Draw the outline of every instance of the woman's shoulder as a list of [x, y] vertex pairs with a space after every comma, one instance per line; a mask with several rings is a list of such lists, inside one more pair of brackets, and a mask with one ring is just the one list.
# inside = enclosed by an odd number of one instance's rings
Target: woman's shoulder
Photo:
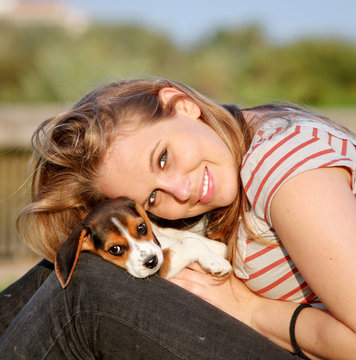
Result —
[[250, 203], [260, 217], [265, 219], [270, 223], [269, 209], [272, 198], [279, 188], [290, 178], [308, 170], [322, 167], [341, 166], [349, 168], [352, 173], [356, 172], [356, 140], [351, 135], [327, 123], [306, 118], [297, 118], [292, 121], [276, 118], [269, 121], [259, 128], [255, 135], [250, 147], [243, 160], [241, 171], [241, 180]]
[[285, 148], [297, 146], [304, 142], [309, 140], [314, 141], [320, 140], [321, 143], [326, 142], [329, 146], [331, 143], [331, 139], [342, 141], [347, 141], [352, 145], [356, 146], [356, 135], [343, 128], [339, 125], [320, 118], [312, 117], [304, 117], [299, 115], [288, 119], [281, 117], [272, 118], [262, 124], [255, 133], [250, 146], [245, 156], [245, 162], [251, 155], [251, 153], [255, 153], [257, 157], [262, 156], [264, 152], [268, 152], [269, 150], [283, 145], [284, 150]]
[[289, 125], [294, 126], [299, 126], [303, 129], [314, 128], [324, 131], [330, 132], [332, 134], [341, 138], [346, 138], [352, 141], [356, 142], [356, 134], [351, 134], [351, 132], [338, 123], [322, 117], [313, 116], [309, 117], [299, 115], [287, 120], [282, 118], [276, 118], [269, 121], [262, 125], [262, 128], [268, 129], [272, 129], [277, 126], [281, 126], [288, 127]]

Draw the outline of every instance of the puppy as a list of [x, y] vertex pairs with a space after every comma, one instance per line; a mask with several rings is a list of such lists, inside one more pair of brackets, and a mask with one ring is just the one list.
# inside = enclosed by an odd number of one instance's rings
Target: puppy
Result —
[[79, 223], [68, 238], [61, 246], [56, 255], [55, 264], [55, 272], [63, 288], [67, 286], [70, 281], [80, 253], [85, 250], [93, 253], [112, 263], [125, 269], [133, 276], [139, 278], [147, 277], [158, 272], [161, 277], [166, 278], [172, 277], [188, 265], [196, 261], [206, 270], [216, 275], [225, 275], [231, 271], [231, 264], [225, 259], [226, 253], [226, 244], [211, 240], [192, 232], [178, 230], [170, 228], [161, 228], [151, 223], [143, 207], [127, 197], [121, 197], [114, 200], [108, 200], [101, 203]]

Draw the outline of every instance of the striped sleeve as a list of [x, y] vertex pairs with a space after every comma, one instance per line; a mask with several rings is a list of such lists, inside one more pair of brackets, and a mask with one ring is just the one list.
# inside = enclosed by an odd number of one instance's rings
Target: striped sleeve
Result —
[[355, 171], [356, 155], [355, 144], [351, 139], [338, 137], [323, 129], [301, 124], [295, 124], [285, 129], [278, 128], [264, 132], [260, 130], [256, 135], [254, 141], [244, 159], [241, 171], [242, 182], [249, 200], [257, 216], [266, 221], [272, 227], [270, 216], [270, 207], [273, 197], [281, 186], [289, 179], [307, 170], [324, 167], [341, 166], [349, 168], [353, 176], [353, 183], [355, 179]]

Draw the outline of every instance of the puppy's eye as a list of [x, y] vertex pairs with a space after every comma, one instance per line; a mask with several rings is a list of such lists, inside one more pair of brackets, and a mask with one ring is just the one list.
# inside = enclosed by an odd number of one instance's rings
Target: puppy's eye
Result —
[[143, 236], [141, 235], [146, 235], [147, 233], [147, 227], [146, 223], [142, 222], [144, 223], [141, 223], [139, 226], [138, 224], [137, 231], [138, 235]]
[[115, 245], [116, 246], [112, 246], [109, 250], [109, 253], [115, 256], [121, 256], [125, 253], [126, 249], [126, 247], [125, 246], [121, 246]]

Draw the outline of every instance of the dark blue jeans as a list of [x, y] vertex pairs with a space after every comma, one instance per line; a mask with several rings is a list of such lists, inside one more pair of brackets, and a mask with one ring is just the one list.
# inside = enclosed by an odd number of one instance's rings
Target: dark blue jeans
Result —
[[[250, 328], [204, 301], [164, 279], [154, 276], [148, 279], [136, 279], [123, 270], [89, 253], [82, 253], [71, 281], [66, 290], [62, 289], [53, 271], [39, 266], [21, 280], [2, 292], [0, 302], [3, 325], [12, 322], [0, 338], [0, 353], [2, 359], [136, 359], [154, 360], [185, 359], [197, 360], [202, 359], [226, 360], [231, 359], [297, 359], [297, 357], [280, 348]], [[34, 290], [35, 293], [19, 312], [27, 298]], [[39, 285], [48, 274], [47, 278], [36, 292], [34, 284]], [[25, 287], [26, 282], [30, 284], [29, 288]]]

